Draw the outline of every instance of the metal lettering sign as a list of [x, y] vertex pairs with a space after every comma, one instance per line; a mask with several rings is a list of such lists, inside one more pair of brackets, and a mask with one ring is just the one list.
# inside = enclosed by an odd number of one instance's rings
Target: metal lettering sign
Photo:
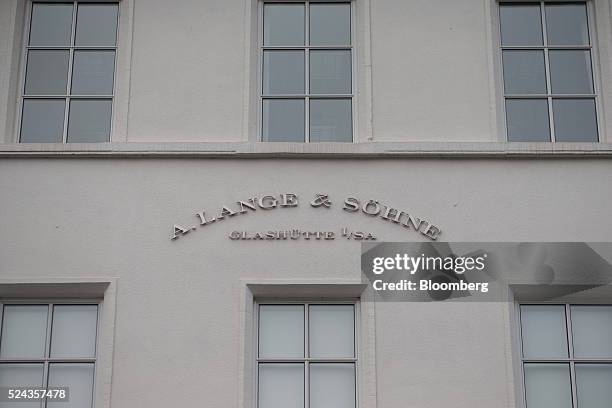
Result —
[[[238, 201], [232, 205], [224, 205], [214, 214], [202, 211], [195, 214], [199, 224], [190, 226], [174, 225], [171, 240], [175, 240], [190, 233], [213, 223], [221, 222], [230, 218], [260, 211], [268, 211], [277, 209], [298, 207], [299, 203], [298, 195], [293, 193], [285, 193], [276, 195], [265, 195]], [[354, 197], [348, 197], [342, 201], [342, 210], [349, 213], [360, 213], [368, 217], [377, 218], [383, 221], [392, 223], [400, 227], [413, 230], [435, 242], [441, 234], [441, 228], [422, 218], [418, 218], [410, 213], [389, 206], [372, 199], [362, 201]], [[370, 241], [377, 240], [370, 232], [356, 231], [351, 231], [345, 226], [340, 232], [328, 231], [302, 231], [294, 228], [283, 230], [254, 232], [242, 231], [232, 231], [229, 235], [230, 240], [333, 240], [337, 237], [343, 237], [347, 239]], [[312, 208], [330, 209], [333, 205], [332, 200], [328, 194], [317, 193], [309, 203]]]

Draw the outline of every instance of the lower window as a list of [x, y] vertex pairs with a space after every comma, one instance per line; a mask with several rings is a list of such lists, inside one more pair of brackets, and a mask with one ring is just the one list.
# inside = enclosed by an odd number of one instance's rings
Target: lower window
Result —
[[612, 401], [612, 306], [604, 305], [550, 305], [520, 305], [522, 356], [526, 408], [609, 408]]
[[96, 343], [98, 320], [98, 304], [38, 304], [0, 304], [1, 321], [0, 360], [0, 387], [18, 388], [33, 387], [40, 389], [50, 389], [67, 386], [69, 402], [34, 401], [0, 402], [0, 407], [20, 408], [61, 406], [87, 408], [93, 405], [94, 376], [96, 361]]
[[357, 368], [356, 325], [356, 304], [322, 304], [318, 303], [262, 304], [257, 305], [257, 398], [257, 408], [357, 408], [356, 376]]

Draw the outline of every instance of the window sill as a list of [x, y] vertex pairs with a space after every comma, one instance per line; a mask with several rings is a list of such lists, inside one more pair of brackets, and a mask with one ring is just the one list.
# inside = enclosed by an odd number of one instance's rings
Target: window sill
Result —
[[453, 143], [425, 142], [319, 143], [320, 144], [247, 142], [241, 143], [111, 143], [87, 144], [0, 144], [0, 157], [59, 157], [88, 158], [99, 157], [126, 158], [149, 157], [172, 158], [184, 157], [197, 158], [370, 158], [547, 158], [571, 157], [576, 158], [612, 158], [612, 143], [511, 143], [495, 142], [491, 143], [477, 142]]

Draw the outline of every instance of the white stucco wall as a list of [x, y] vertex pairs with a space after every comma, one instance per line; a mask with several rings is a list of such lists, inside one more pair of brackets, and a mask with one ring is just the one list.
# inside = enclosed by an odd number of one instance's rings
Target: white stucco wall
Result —
[[[243, 325], [242, 297], [245, 282], [275, 281], [312, 282], [359, 280], [359, 243], [350, 240], [312, 241], [237, 242], [227, 239], [232, 230], [305, 229], [338, 230], [343, 226], [372, 231], [381, 241], [422, 240], [421, 235], [381, 220], [341, 211], [340, 201], [348, 196], [377, 199], [427, 218], [443, 229], [442, 241], [611, 241], [610, 210], [611, 163], [603, 160], [346, 160], [36, 159], [6, 159], [0, 162], [1, 209], [0, 214], [0, 281], [80, 280], [116, 277], [116, 311], [112, 373], [112, 408], [186, 406], [205, 397], [207, 406], [238, 407], [241, 371]], [[509, 308], [506, 303], [450, 304], [378, 303], [374, 309], [375, 367], [375, 387], [379, 408], [403, 406], [432, 408], [451, 405], [462, 408], [477, 406], [514, 407]], [[243, 215], [204, 227], [175, 241], [170, 240], [173, 223], [196, 224], [195, 212], [205, 209], [213, 212], [242, 198], [286, 192], [299, 194], [301, 206]], [[334, 203], [331, 209], [312, 208], [307, 204], [317, 192], [330, 194]]]
[[[95, 149], [97, 158], [29, 158], [21, 158], [4, 144], [0, 161], [0, 282], [112, 281], [116, 313], [109, 343], [100, 350], [112, 364], [112, 394], [105, 394], [113, 408], [191, 406], [199, 402], [211, 407], [239, 407], [242, 389], [245, 328], [244, 298], [245, 282], [316, 282], [359, 281], [359, 243], [351, 241], [233, 242], [226, 235], [233, 230], [303, 229], [336, 231], [345, 226], [373, 232], [382, 241], [409, 241], [426, 239], [421, 235], [376, 218], [341, 211], [343, 198], [375, 199], [424, 218], [443, 229], [443, 241], [611, 241], [612, 163], [607, 159], [537, 158], [543, 146], [520, 147], [533, 158], [502, 160], [505, 147], [492, 146], [496, 160], [458, 154], [456, 158], [339, 159], [336, 154], [411, 150], [414, 145], [358, 145], [346, 148], [307, 146], [308, 153], [335, 156], [333, 160], [275, 159], [154, 159], [165, 148], [155, 145], [141, 158], [113, 158], [105, 146], [59, 146], [63, 149]], [[495, 30], [495, 3], [491, 0], [356, 0], [357, 142], [444, 142], [417, 146], [425, 154], [456, 149], [446, 142], [495, 142], [502, 138]], [[262, 145], [231, 145], [256, 138], [257, 12], [254, 0], [122, 0], [113, 142], [222, 142], [204, 147], [176, 144], [174, 152], [197, 151], [263, 151]], [[375, 404], [359, 408], [515, 407], [510, 306], [505, 304], [401, 304], [378, 304], [367, 312], [375, 316], [370, 325], [375, 366], [364, 381], [373, 382]], [[0, 141], [14, 142], [25, 0], [0, 0]], [[213, 211], [254, 195], [298, 193], [301, 206], [241, 216], [207, 226], [174, 242], [170, 240], [173, 224], [195, 225], [197, 210]], [[603, 122], [609, 115], [610, 0], [595, 0], [602, 85]], [[315, 209], [306, 204], [317, 193], [331, 194], [333, 209]], [[302, 151], [302, 146], [272, 147], [267, 156]], [[459, 148], [479, 155], [479, 149], [469, 145]], [[570, 156], [574, 147], [554, 145]]]

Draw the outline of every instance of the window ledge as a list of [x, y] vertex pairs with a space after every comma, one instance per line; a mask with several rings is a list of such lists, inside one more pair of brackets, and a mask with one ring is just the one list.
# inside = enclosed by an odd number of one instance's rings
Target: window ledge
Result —
[[76, 144], [0, 144], [0, 157], [8, 158], [27, 157], [67, 157], [80, 158], [103, 157], [122, 158], [153, 157], [172, 158], [176, 157], [229, 158], [467, 158], [556, 158], [563, 157], [612, 158], [612, 143], [528, 143], [476, 142], [454, 143], [426, 142], [383, 142], [361, 143], [322, 143], [318, 144], [292, 143], [254, 143], [250, 142], [204, 143], [171, 143], [120, 143]]

